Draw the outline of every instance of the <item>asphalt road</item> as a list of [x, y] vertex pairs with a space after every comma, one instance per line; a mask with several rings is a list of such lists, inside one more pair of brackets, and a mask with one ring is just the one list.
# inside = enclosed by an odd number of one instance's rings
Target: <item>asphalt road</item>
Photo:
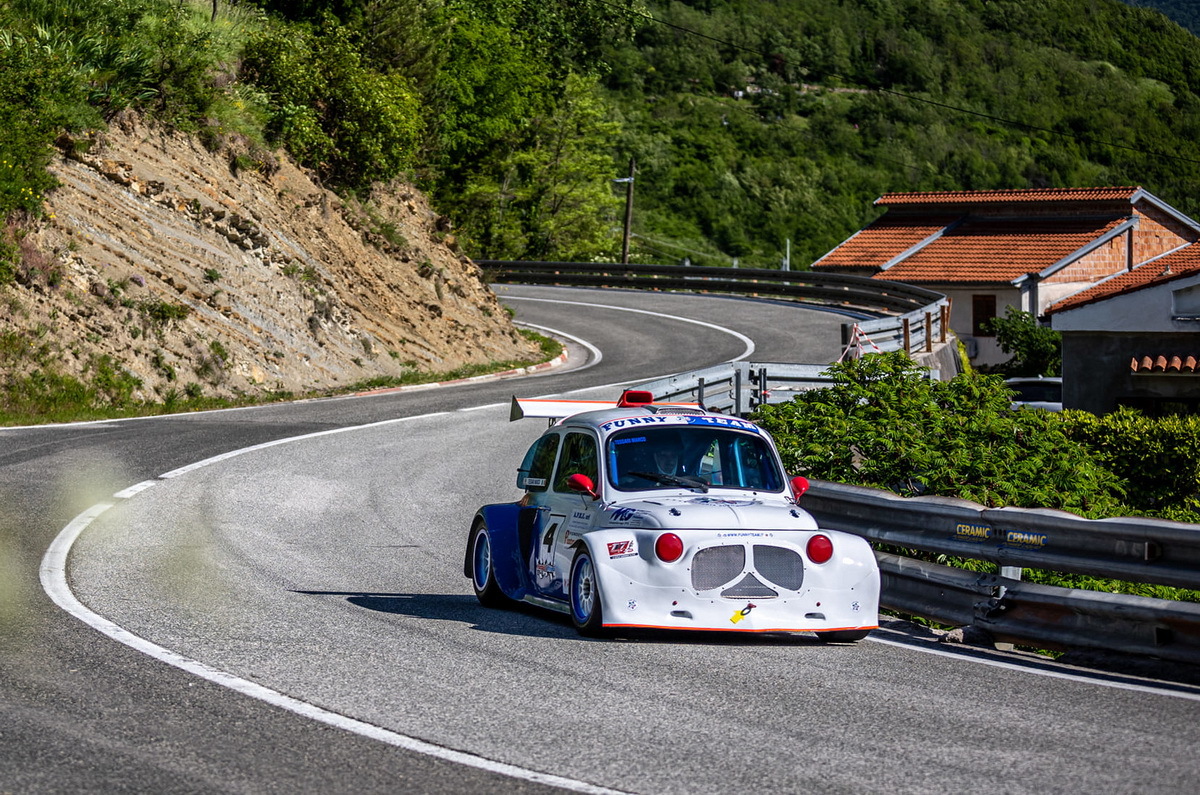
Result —
[[[1200, 703], [1188, 687], [1174, 695], [1045, 673], [1017, 656], [985, 655], [985, 662], [917, 650], [928, 642], [899, 626], [878, 636], [900, 642], [827, 647], [799, 640], [641, 637], [611, 642], [581, 640], [564, 621], [532, 612], [483, 610], [460, 570], [467, 524], [479, 503], [514, 499], [515, 464], [541, 426], [507, 422], [507, 398], [565, 393], [604, 384], [604, 395], [641, 380], [743, 356], [763, 361], [826, 361], [836, 358], [839, 318], [833, 314], [740, 299], [525, 287], [499, 289], [520, 319], [572, 335], [570, 368], [532, 377], [393, 394], [125, 422], [0, 432], [0, 791], [324, 791], [517, 792], [597, 787], [636, 792], [829, 791], [954, 791], [981, 786], [1002, 791], [1188, 792], [1200, 766], [1194, 758]], [[153, 485], [102, 514], [75, 541], [68, 570], [70, 589], [85, 607], [152, 645], [207, 667], [208, 680], [118, 643], [55, 606], [39, 584], [38, 568], [57, 535], [84, 510], [146, 480]], [[254, 449], [168, 478], [159, 476], [221, 454], [303, 435], [309, 438]], [[280, 695], [278, 707], [213, 682], [223, 677]], [[333, 725], [293, 711], [308, 704], [333, 717]], [[388, 737], [371, 740], [360, 727], [381, 729]], [[405, 750], [424, 742], [441, 755]]]

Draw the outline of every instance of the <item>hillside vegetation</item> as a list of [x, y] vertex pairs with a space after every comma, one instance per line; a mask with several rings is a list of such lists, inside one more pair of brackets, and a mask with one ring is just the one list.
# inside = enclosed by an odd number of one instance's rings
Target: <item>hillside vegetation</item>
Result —
[[[253, 384], [303, 385], [277, 363], [291, 359], [265, 331], [276, 324], [244, 319], [238, 354], [196, 336], [240, 310], [227, 302], [258, 265], [293, 281], [270, 288], [290, 315], [308, 312], [309, 356], [328, 359], [327, 378], [398, 377], [410, 370], [529, 350], [497, 314], [468, 258], [612, 260], [620, 251], [624, 186], [615, 183], [635, 161], [634, 260], [777, 267], [790, 244], [793, 266], [809, 263], [874, 217], [873, 199], [886, 191], [1140, 184], [1190, 215], [1200, 216], [1200, 158], [1188, 157], [1200, 130], [1200, 41], [1157, 11], [1112, 0], [673, 0], [258, 0], [7, 0], [0, 7], [0, 282], [10, 317], [31, 302], [46, 318], [27, 323], [26, 338], [0, 340], [6, 368], [69, 360], [98, 377], [114, 371], [121, 395], [137, 380], [168, 396], [186, 359], [220, 362]], [[236, 243], [237, 270], [193, 263], [182, 277], [159, 264], [147, 297], [130, 288], [132, 273], [103, 274], [112, 245], [81, 235], [90, 222], [84, 209], [54, 220], [55, 186], [68, 175], [88, 181], [77, 165], [190, 220]], [[260, 215], [328, 231], [335, 207], [340, 263], [383, 257], [365, 271], [322, 272], [319, 239], [269, 242], [258, 222], [224, 220], [220, 192], [293, 199]], [[138, 137], [159, 139], [168, 158], [185, 158], [188, 144], [204, 153], [167, 187], [111, 153], [139, 151]], [[76, 327], [54, 319], [85, 316], [68, 303], [95, 299], [105, 306], [63, 360], [41, 339]], [[180, 333], [191, 349], [143, 347], [133, 371], [107, 359], [152, 327], [160, 342]], [[341, 279], [355, 285], [365, 315], [338, 311]], [[415, 292], [374, 304], [380, 279]], [[204, 174], [207, 199], [191, 190], [187, 169]], [[421, 249], [417, 239], [445, 246], [449, 254]], [[434, 207], [426, 211], [413, 188], [422, 188]], [[233, 369], [229, 358], [262, 358]], [[321, 220], [294, 215], [317, 207]], [[411, 335], [394, 323], [423, 327]]]
[[1193, 145], [1200, 128], [1200, 41], [1156, 11], [1105, 0], [802, 0], [711, 0], [648, 4], [660, 22], [643, 25], [632, 43], [612, 49], [606, 86], [624, 124], [616, 163], [638, 159], [636, 227], [647, 259], [690, 257], [694, 263], [777, 265], [790, 238], [793, 263], [808, 264], [876, 216], [871, 201], [887, 191], [1116, 185], [1141, 185], [1192, 216], [1200, 215], [1200, 201], [1194, 191], [1200, 167]]
[[301, 2], [173, 2], [169, 0], [12, 0], [1, 9], [0, 64], [9, 78], [0, 89], [0, 117], [16, 134], [0, 145], [0, 213], [35, 208], [50, 183], [43, 170], [56, 130], [94, 126], [126, 108], [144, 110], [217, 146], [231, 134], [251, 142], [238, 167], [258, 169], [278, 146], [343, 192], [408, 174], [432, 195], [437, 210], [452, 218], [465, 251], [478, 258], [607, 259], [619, 253], [624, 186], [613, 184], [635, 160], [634, 257], [643, 260], [777, 267], [790, 240], [793, 264], [804, 266], [873, 218], [872, 200], [887, 191], [1140, 184], [1192, 216], [1200, 215], [1200, 200], [1190, 189], [1200, 174], [1200, 158], [1189, 157], [1200, 128], [1200, 41], [1156, 10], [1109, 0], [710, 0], [647, 2], [624, 0], [305, 0]]
[[1150, 8], [1159, 11], [1193, 33], [1200, 35], [1200, 7], [1192, 0], [1123, 0], [1130, 5]]

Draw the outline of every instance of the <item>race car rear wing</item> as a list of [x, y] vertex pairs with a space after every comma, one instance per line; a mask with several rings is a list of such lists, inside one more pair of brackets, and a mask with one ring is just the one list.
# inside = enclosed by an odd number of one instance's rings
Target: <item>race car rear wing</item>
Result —
[[514, 396], [510, 411], [510, 421], [533, 417], [557, 420], [583, 412], [603, 409], [648, 406], [667, 406], [694, 409], [702, 409], [698, 403], [654, 403], [652, 394], [646, 391], [626, 390], [618, 401], [574, 400], [536, 399], [521, 399]]

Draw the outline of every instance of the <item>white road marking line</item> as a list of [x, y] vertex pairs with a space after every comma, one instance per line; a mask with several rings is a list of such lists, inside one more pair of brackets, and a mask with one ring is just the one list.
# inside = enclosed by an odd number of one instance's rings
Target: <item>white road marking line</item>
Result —
[[[1032, 668], [1028, 665], [1000, 660], [985, 659], [977, 657], [970, 657], [958, 652], [879, 637], [872, 633], [865, 640], [928, 654], [953, 658], [958, 660], [1043, 676], [1088, 684], [1178, 698], [1187, 700], [1200, 701], [1200, 694], [1193, 691], [1175, 690], [1153, 685], [1100, 679], [1090, 676], [1040, 668]], [[1100, 671], [1099, 676], [1125, 676], [1120, 674], [1108, 674]]]
[[[591, 343], [579, 337], [549, 327], [536, 324], [514, 321], [518, 325], [543, 331], [553, 335], [559, 336], [574, 342], [586, 348], [591, 357], [588, 363], [571, 371], [573, 373], [582, 371], [599, 364], [603, 359], [603, 355], [600, 349]], [[537, 299], [520, 299], [524, 300], [539, 300]]]
[[[154, 658], [207, 680], [311, 719], [404, 749], [506, 776], [559, 787], [577, 792], [620, 795], [620, 791], [522, 768], [439, 746], [329, 711], [192, 659], [142, 638], [90, 610], [75, 598], [66, 579], [67, 559], [74, 542], [93, 521], [117, 503], [101, 502], [82, 512], [65, 527], [50, 545], [41, 563], [40, 578], [44, 590], [60, 608], [107, 636]], [[166, 479], [174, 478], [245, 453], [295, 441], [444, 415], [447, 411], [323, 431], [271, 441], [218, 455], [165, 473], [156, 480], [144, 481], [115, 494], [114, 500], [128, 499]], [[870, 637], [874, 642], [901, 647], [918, 652], [954, 657], [960, 660], [1089, 684], [1200, 701], [1200, 695], [1129, 683], [1098, 680], [1086, 676], [1029, 668], [1013, 663], [964, 657], [944, 650], [925, 648], [882, 638]], [[583, 305], [664, 317], [724, 331], [744, 341], [747, 349], [735, 361], [748, 357], [755, 350], [753, 341], [737, 332], [714, 324], [642, 310], [596, 304]], [[584, 340], [562, 334], [595, 352], [597, 364], [603, 354]], [[513, 300], [576, 304], [572, 302], [508, 296]], [[506, 405], [501, 403], [474, 408], [481, 409]], [[590, 387], [574, 393], [603, 388]]]
[[[144, 654], [206, 680], [310, 719], [406, 750], [493, 773], [591, 795], [625, 795], [620, 791], [520, 767], [437, 745], [333, 712], [213, 667], [146, 640], [84, 606], [75, 596], [68, 583], [66, 573], [67, 560], [73, 544], [90, 524], [115, 505], [117, 501], [106, 501], [95, 504], [74, 518], [56, 537], [43, 557], [39, 574], [43, 589], [60, 608], [105, 635]], [[307, 434], [256, 445], [209, 458], [160, 476], [160, 480], [181, 475], [250, 452], [286, 443], [367, 428], [441, 416], [447, 411]], [[157, 481], [144, 481], [113, 496], [115, 500], [127, 499], [154, 485]]]
[[547, 299], [504, 295], [503, 300], [525, 301], [583, 306], [648, 315], [706, 327], [726, 333], [740, 340], [746, 346], [743, 353], [728, 361], [739, 361], [752, 355], [756, 347], [754, 342], [747, 336], [726, 327], [704, 321], [672, 315], [654, 311], [596, 303], [568, 301], [557, 299]]

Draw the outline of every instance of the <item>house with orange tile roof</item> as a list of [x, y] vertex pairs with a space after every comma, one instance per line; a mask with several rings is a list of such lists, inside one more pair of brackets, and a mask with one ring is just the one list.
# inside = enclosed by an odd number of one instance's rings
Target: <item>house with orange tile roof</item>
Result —
[[1173, 413], [1200, 414], [1200, 242], [1152, 260], [1132, 270], [1120, 272], [1051, 306], [1047, 312], [1053, 328], [1061, 333], [1063, 345], [1063, 407], [1103, 413], [1125, 404], [1153, 416]]
[[978, 365], [997, 364], [1007, 360], [986, 324], [1010, 306], [1041, 317], [1052, 306], [1120, 273], [1131, 272], [1153, 259], [1181, 249], [1200, 239], [1200, 224], [1143, 189], [1134, 187], [887, 193], [873, 203], [885, 213], [812, 264], [813, 270], [864, 275], [879, 279], [916, 284], [944, 293], [952, 300], [951, 326], [966, 343], [972, 362]]

